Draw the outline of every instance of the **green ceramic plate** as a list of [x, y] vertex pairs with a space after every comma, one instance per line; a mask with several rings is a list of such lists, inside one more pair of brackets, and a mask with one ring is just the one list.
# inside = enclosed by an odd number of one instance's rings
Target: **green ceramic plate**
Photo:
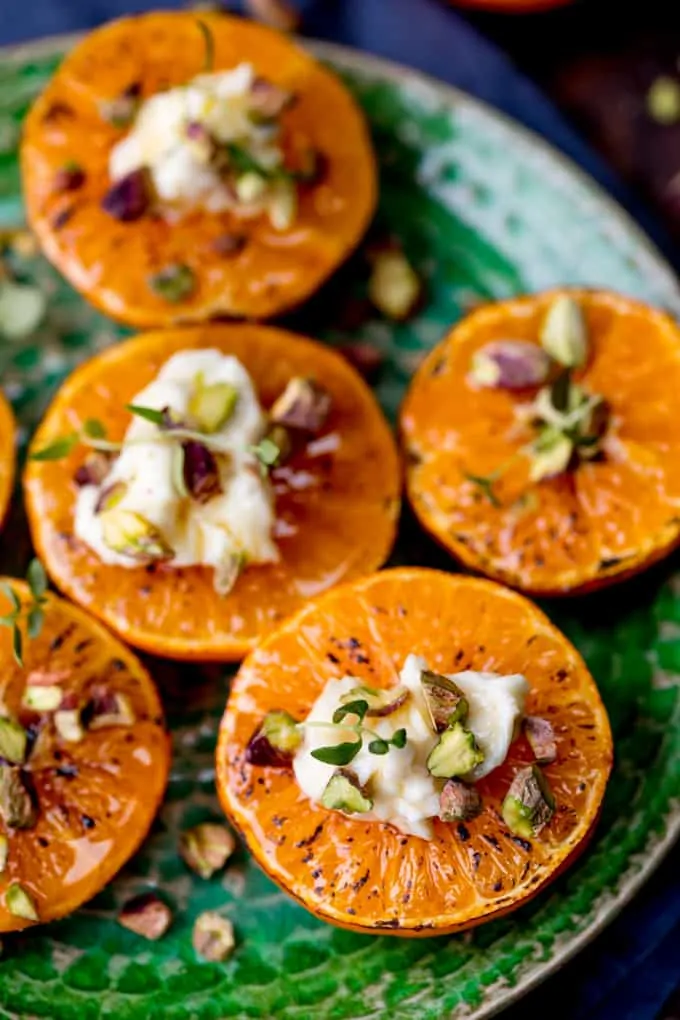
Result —
[[[542, 979], [605, 925], [652, 871], [680, 828], [676, 783], [680, 769], [680, 588], [668, 566], [631, 585], [547, 609], [583, 652], [603, 691], [616, 736], [617, 762], [598, 832], [587, 855], [545, 894], [519, 912], [465, 936], [423, 941], [353, 935], [317, 922], [275, 888], [242, 851], [224, 876], [203, 882], [187, 873], [174, 851], [180, 828], [219, 814], [213, 790], [213, 746], [227, 684], [224, 671], [151, 663], [165, 694], [174, 734], [175, 762], [165, 807], [146, 846], [115, 883], [75, 917], [10, 942], [0, 963], [0, 1017], [48, 1017], [52, 1020], [164, 1020], [253, 1017], [286, 1020], [339, 1020], [389, 1016], [391, 1020], [488, 1017]], [[566, 282], [610, 286], [680, 312], [680, 293], [671, 273], [630, 221], [583, 176], [532, 136], [462, 94], [410, 72], [334, 48], [319, 45], [318, 53], [339, 69], [366, 110], [383, 164], [380, 218], [399, 235], [428, 283], [429, 301], [418, 321], [398, 328], [375, 319], [353, 333], [383, 348], [388, 360], [377, 393], [392, 416], [419, 353], [438, 340], [446, 326], [477, 302]], [[16, 256], [17, 274], [38, 281], [50, 297], [46, 321], [29, 341], [0, 343], [0, 377], [27, 433], [73, 364], [120, 336], [119, 329], [87, 307], [43, 261]], [[4, 54], [0, 74], [0, 223], [20, 222], [21, 206], [15, 149], [22, 116], [70, 43], [64, 39]], [[158, 885], [177, 910], [173, 928], [159, 944], [150, 944], [121, 929], [113, 920], [116, 906], [129, 895]], [[193, 918], [210, 906], [234, 920], [240, 945], [225, 966], [197, 961], [189, 943]], [[332, 291], [294, 322], [331, 342], [344, 339]], [[442, 563], [442, 555], [406, 521], [395, 561]], [[29, 554], [20, 511], [0, 549], [3, 569], [21, 569]], [[361, 287], [350, 269], [342, 286]]]

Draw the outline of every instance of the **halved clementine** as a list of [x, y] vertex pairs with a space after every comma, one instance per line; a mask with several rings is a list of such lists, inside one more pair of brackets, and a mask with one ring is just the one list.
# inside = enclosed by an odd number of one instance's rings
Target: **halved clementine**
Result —
[[[259, 24], [223, 14], [164, 11], [120, 19], [94, 31], [72, 50], [28, 115], [24, 128], [21, 159], [28, 218], [45, 252], [73, 286], [107, 314], [137, 327], [162, 326], [222, 316], [268, 318], [296, 305], [312, 294], [358, 244], [374, 212], [377, 191], [375, 159], [362, 114], [338, 78], [285, 36]], [[112, 149], [128, 128], [108, 123], [101, 110], [133, 88], [135, 98], [146, 99], [160, 91], [186, 82], [203, 71], [207, 43], [200, 22], [212, 36], [213, 71], [220, 72], [250, 62], [258, 75], [296, 95], [296, 102], [282, 114], [283, 148], [294, 152], [313, 151], [323, 160], [323, 175], [300, 190], [298, 213], [291, 228], [277, 232], [264, 216], [246, 220], [229, 211], [215, 213], [199, 208], [178, 219], [146, 214], [134, 222], [121, 222], [107, 213], [100, 204], [111, 183], [107, 166]], [[196, 281], [191, 293], [174, 303], [158, 295], [149, 284], [153, 275], [173, 265], [186, 266]], [[79, 172], [64, 187], [63, 169], [75, 165]], [[224, 246], [226, 237], [238, 237], [238, 244]]]
[[[401, 409], [400, 425], [407, 461], [407, 490], [415, 512], [426, 529], [467, 566], [527, 592], [548, 595], [587, 591], [632, 575], [667, 555], [680, 542], [680, 419], [673, 394], [680, 392], [680, 329], [669, 315], [621, 295], [600, 291], [570, 290], [533, 295], [483, 306], [454, 327], [418, 369]], [[492, 341], [520, 340], [536, 345], [544, 316], [558, 294], [571, 295], [582, 308], [589, 336], [590, 355], [585, 366], [574, 373], [575, 380], [589, 393], [603, 398], [610, 416], [599, 457], [579, 462], [554, 477], [531, 482], [529, 460], [522, 452], [531, 436], [517, 415], [536, 392], [477, 387], [469, 378], [474, 355]], [[480, 477], [494, 478], [492, 501], [473, 479]]]
[[[338, 925], [364, 932], [379, 930], [404, 935], [434, 935], [466, 929], [520, 906], [551, 881], [586, 846], [599, 812], [612, 762], [612, 740], [608, 719], [596, 687], [578, 652], [533, 604], [520, 595], [491, 582], [416, 568], [389, 570], [332, 591], [308, 605], [263, 642], [244, 662], [231, 688], [217, 749], [217, 784], [223, 808], [266, 873], [316, 915]], [[389, 825], [327, 810], [303, 796], [290, 769], [256, 767], [246, 760], [246, 745], [267, 711], [283, 708], [302, 721], [329, 679], [351, 674], [372, 687], [390, 688], [409, 653], [421, 654], [437, 672], [454, 673], [468, 669], [505, 674], [523, 673], [531, 686], [525, 711], [549, 719], [556, 735], [557, 759], [544, 770], [557, 802], [550, 823], [531, 842], [512, 835], [501, 818], [501, 805], [517, 768], [534, 760], [524, 737], [513, 742], [505, 763], [476, 784], [484, 804], [481, 815], [464, 825], [435, 820], [432, 841], [401, 833]]]
[[11, 497], [14, 484], [16, 455], [15, 449], [16, 437], [16, 425], [12, 411], [1, 391], [0, 392], [0, 527], [5, 518]]
[[322, 434], [314, 437], [272, 475], [276, 497], [275, 537], [281, 557], [277, 564], [247, 567], [228, 596], [216, 595], [212, 568], [196, 567], [177, 569], [161, 564], [131, 569], [103, 564], [91, 550], [74, 537], [75, 472], [83, 460], [84, 450], [78, 447], [65, 461], [29, 462], [25, 475], [26, 502], [34, 544], [54, 581], [70, 597], [102, 619], [129, 642], [148, 651], [178, 659], [225, 660], [241, 658], [271, 628], [310, 597], [342, 581], [367, 574], [385, 561], [393, 542], [399, 510], [401, 477], [394, 439], [370, 389], [344, 358], [322, 345], [278, 329], [247, 324], [209, 326], [149, 333], [110, 348], [77, 369], [60, 390], [33, 439], [32, 450], [41, 448], [92, 418], [100, 419], [112, 439], [121, 439], [131, 418], [124, 406], [150, 381], [173, 352], [210, 347], [237, 356], [250, 374], [262, 406], [268, 409], [293, 377], [312, 376], [331, 396], [331, 410]]
[[[170, 749], [159, 698], [151, 678], [134, 654], [94, 619], [62, 599], [48, 593], [42, 629], [37, 637], [23, 640], [23, 669], [13, 659], [11, 630], [0, 628], [0, 647], [2, 715], [16, 720], [30, 735], [19, 782], [30, 794], [34, 807], [33, 823], [27, 828], [10, 827], [2, 808], [0, 831], [7, 841], [7, 860], [0, 876], [0, 931], [9, 931], [25, 927], [33, 922], [9, 910], [17, 887], [31, 899], [38, 921], [45, 922], [69, 914], [91, 898], [108, 883], [138, 848], [148, 831], [164, 793], [168, 775]], [[107, 725], [84, 724], [81, 740], [65, 739], [57, 727], [55, 708], [43, 711], [25, 707], [26, 690], [36, 684], [62, 690], [62, 705], [75, 709], [94, 704], [92, 699], [125, 700], [125, 724], [109, 719]], [[4, 577], [19, 597], [25, 611], [31, 601], [25, 583]], [[12, 604], [4, 591], [0, 591], [0, 615], [11, 612]]]

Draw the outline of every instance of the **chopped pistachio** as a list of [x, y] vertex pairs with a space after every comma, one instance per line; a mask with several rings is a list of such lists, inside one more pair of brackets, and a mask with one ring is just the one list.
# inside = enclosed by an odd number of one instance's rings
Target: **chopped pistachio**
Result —
[[237, 177], [235, 184], [235, 190], [238, 201], [245, 204], [250, 204], [258, 201], [263, 196], [267, 189], [267, 181], [263, 176], [253, 171], [247, 171]]
[[469, 381], [480, 387], [514, 390], [541, 385], [546, 381], [550, 372], [550, 360], [548, 354], [541, 347], [525, 341], [511, 340], [488, 342], [473, 355]]
[[652, 84], [647, 94], [647, 109], [651, 118], [659, 124], [665, 126], [670, 126], [680, 122], [680, 82], [675, 78], [665, 75], [656, 78]]
[[202, 823], [180, 834], [179, 853], [189, 868], [198, 874], [201, 878], [208, 879], [223, 868], [236, 847], [236, 840], [227, 827], [216, 823]]
[[209, 434], [213, 434], [221, 430], [233, 414], [238, 400], [238, 390], [231, 383], [217, 383], [204, 385], [202, 377], [197, 379], [197, 383], [188, 403], [188, 413], [196, 423], [200, 431]]
[[101, 514], [102, 537], [106, 545], [114, 551], [139, 561], [172, 559], [174, 553], [158, 528], [140, 514], [133, 511], [116, 507]]
[[108, 692], [104, 693], [95, 693], [89, 704], [89, 718], [88, 729], [94, 730], [118, 726], [133, 726], [136, 720], [134, 709], [128, 696], [118, 692]]
[[472, 732], [464, 727], [461, 722], [456, 722], [444, 731], [427, 759], [427, 767], [431, 775], [440, 778], [448, 778], [467, 775], [478, 765], [484, 761], [484, 753], [478, 746]]
[[6, 892], [5, 900], [7, 908], [10, 914], [17, 917], [32, 921], [38, 921], [39, 917], [37, 909], [34, 901], [30, 894], [17, 882], [11, 883]]
[[419, 304], [422, 294], [422, 282], [401, 250], [385, 250], [377, 253], [368, 285], [368, 291], [371, 302], [385, 316], [396, 321], [402, 321], [408, 318]]
[[120, 504], [127, 493], [128, 489], [128, 484], [122, 481], [117, 481], [103, 488], [98, 498], [94, 508], [95, 514], [103, 513], [111, 510]]
[[549, 426], [542, 429], [539, 435], [530, 448], [530, 479], [535, 482], [558, 475], [566, 471], [574, 453], [574, 444], [569, 437], [555, 428]]
[[17, 722], [7, 717], [0, 717], [0, 758], [14, 764], [21, 764], [25, 761], [27, 741], [27, 734], [23, 727]]
[[439, 817], [443, 822], [464, 821], [471, 820], [481, 812], [482, 804], [481, 798], [476, 788], [457, 779], [448, 779], [441, 791], [439, 799]]
[[145, 893], [128, 900], [123, 906], [118, 916], [119, 924], [138, 935], [150, 940], [156, 940], [162, 937], [168, 929], [172, 921], [172, 914], [169, 906], [153, 893]]
[[321, 796], [321, 805], [331, 810], [338, 810], [348, 814], [357, 814], [369, 812], [373, 806], [372, 798], [366, 796], [362, 789], [356, 776], [351, 771], [342, 769], [332, 775]]
[[230, 553], [222, 562], [214, 568], [214, 577], [213, 584], [215, 592], [219, 595], [223, 597], [229, 594], [234, 588], [238, 579], [247, 563], [246, 555], [242, 553]]
[[55, 685], [48, 686], [38, 685], [27, 685], [24, 692], [22, 703], [26, 708], [38, 712], [51, 712], [58, 708], [61, 703], [64, 693], [62, 687]]
[[198, 503], [206, 503], [222, 493], [222, 487], [219, 468], [215, 455], [203, 444], [196, 441], [190, 440], [182, 444], [183, 455], [183, 480], [189, 496]]
[[544, 765], [553, 763], [557, 757], [557, 752], [554, 729], [549, 720], [535, 716], [526, 716], [523, 721], [523, 729], [527, 740], [535, 756], [537, 764]]
[[45, 296], [40, 289], [32, 285], [14, 282], [8, 279], [1, 279], [0, 284], [0, 336], [10, 340], [18, 340], [28, 336], [34, 332], [40, 324], [45, 314], [47, 304]]
[[192, 941], [195, 951], [206, 960], [212, 962], [222, 962], [231, 954], [235, 946], [234, 928], [230, 920], [213, 911], [206, 911], [199, 915], [195, 922], [192, 937]]
[[267, 713], [262, 723], [249, 742], [246, 749], [246, 758], [249, 763], [260, 766], [284, 766], [290, 764], [295, 752], [301, 744], [302, 738], [296, 720], [287, 712], [280, 710], [275, 710]]
[[277, 398], [270, 411], [270, 418], [273, 424], [312, 433], [318, 433], [324, 425], [331, 409], [331, 396], [325, 389], [312, 380], [302, 377], [293, 377], [288, 383], [283, 393]]
[[560, 294], [551, 302], [542, 324], [540, 332], [540, 338], [543, 349], [557, 362], [567, 368], [577, 368], [584, 365], [588, 357], [588, 334], [584, 315], [580, 304], [569, 294]]
[[194, 292], [196, 285], [196, 276], [188, 266], [181, 264], [175, 264], [168, 266], [149, 277], [148, 281], [150, 289], [158, 296], [169, 303], [178, 303], [189, 297]]
[[353, 688], [340, 698], [342, 704], [352, 703], [358, 699], [365, 700], [368, 706], [366, 717], [382, 717], [390, 715], [402, 707], [410, 697], [410, 692], [407, 688], [402, 686], [382, 689], [377, 689], [361, 685]]
[[283, 232], [291, 228], [297, 215], [298, 203], [297, 191], [292, 181], [277, 181], [270, 189], [271, 193], [267, 208], [270, 221], [275, 230]]
[[467, 716], [469, 707], [468, 702], [463, 692], [454, 681], [445, 676], [429, 670], [422, 670], [420, 677], [421, 684], [430, 716], [434, 727], [437, 732], [442, 732], [454, 723], [459, 721], [463, 722]]
[[21, 770], [15, 767], [2, 765], [0, 769], [0, 815], [5, 825], [11, 828], [28, 829], [34, 827], [37, 817], [37, 810], [32, 796], [26, 784]]
[[511, 831], [522, 838], [529, 839], [538, 834], [550, 820], [554, 812], [555, 802], [547, 780], [538, 765], [532, 765], [521, 769], [516, 773], [502, 806], [502, 815], [506, 824]]
[[294, 446], [293, 438], [290, 431], [282, 425], [273, 425], [266, 435], [265, 439], [274, 445], [278, 451], [276, 466], [286, 463], [290, 458], [293, 452]]
[[54, 724], [58, 734], [64, 741], [74, 743], [80, 742], [84, 738], [85, 732], [82, 725], [81, 712], [79, 709], [62, 709], [55, 712], [54, 717]]
[[7, 865], [9, 854], [9, 842], [6, 836], [0, 834], [0, 874], [4, 873]]

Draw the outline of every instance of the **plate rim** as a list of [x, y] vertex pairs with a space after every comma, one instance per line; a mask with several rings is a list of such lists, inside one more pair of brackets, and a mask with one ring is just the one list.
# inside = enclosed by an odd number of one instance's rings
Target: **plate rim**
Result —
[[[665, 287], [676, 294], [680, 305], [680, 283], [671, 263], [630, 213], [585, 170], [556, 146], [511, 116], [460, 88], [405, 64], [338, 43], [300, 36], [297, 41], [317, 57], [338, 67], [363, 72], [374, 72], [383, 79], [400, 84], [407, 80], [425, 87], [440, 96], [454, 108], [465, 108], [503, 126], [521, 139], [526, 147], [539, 153], [580, 185], [608, 216], [617, 221], [657, 274], [663, 275]], [[666, 829], [662, 836], [651, 832], [646, 848], [632, 857], [634, 872], [617, 891], [614, 895], [600, 894], [603, 901], [595, 910], [595, 918], [586, 928], [557, 949], [548, 961], [533, 961], [515, 984], [498, 989], [492, 1001], [485, 1002], [465, 1015], [471, 1020], [488, 1020], [514, 1004], [549, 978], [599, 936], [637, 894], [660, 865], [680, 836], [680, 799], [674, 798], [663, 821]], [[43, 56], [57, 55], [79, 42], [89, 31], [82, 31], [50, 35], [36, 39], [0, 46], [0, 60], [19, 63]], [[457, 1007], [448, 1016], [449, 1020], [456, 1020]]]

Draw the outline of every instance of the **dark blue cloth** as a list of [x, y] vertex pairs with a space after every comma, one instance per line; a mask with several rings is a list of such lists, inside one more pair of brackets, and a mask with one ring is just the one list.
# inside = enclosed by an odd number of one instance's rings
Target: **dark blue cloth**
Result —
[[[505, 56], [438, 0], [304, 0], [299, 4], [305, 11], [305, 31], [310, 35], [341, 42], [410, 65], [463, 88], [525, 124], [573, 158], [626, 207], [677, 265], [680, 259], [659, 225], [581, 140], [534, 85], [517, 71]], [[615, 923], [571, 963], [508, 1013], [508, 1020], [523, 1020], [544, 1015], [550, 1020], [653, 1020], [680, 979], [680, 856], [677, 851]], [[121, 13], [137, 11], [153, 5], [124, 0], [26, 0], [22, 3], [0, 0], [0, 43], [10, 43], [43, 35], [87, 29]], [[181, 6], [166, 0], [165, 6]]]

